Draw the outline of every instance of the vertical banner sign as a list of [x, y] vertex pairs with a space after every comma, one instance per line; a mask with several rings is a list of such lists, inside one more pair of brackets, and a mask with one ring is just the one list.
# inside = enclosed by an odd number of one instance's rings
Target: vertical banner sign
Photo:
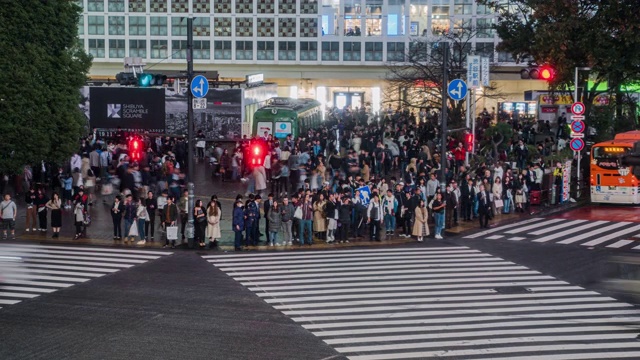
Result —
[[480, 56], [468, 56], [467, 59], [468, 64], [467, 71], [467, 79], [468, 87], [472, 89], [479, 88], [481, 86], [480, 79]]
[[489, 58], [487, 57], [482, 57], [481, 60], [481, 83], [483, 87], [489, 87], [490, 85], [490, 70], [489, 65], [490, 67]]
[[570, 179], [572, 162], [573, 161], [569, 160], [565, 162], [565, 163], [562, 170], [563, 170], [562, 174], [563, 178], [562, 187], [562, 202], [565, 202], [569, 200], [570, 196]]

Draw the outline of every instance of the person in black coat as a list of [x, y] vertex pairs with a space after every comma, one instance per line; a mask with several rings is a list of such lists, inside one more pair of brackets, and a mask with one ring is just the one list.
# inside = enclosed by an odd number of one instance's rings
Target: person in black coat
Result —
[[461, 196], [461, 213], [463, 220], [467, 221], [471, 221], [472, 216], [473, 200], [474, 195], [473, 183], [473, 179], [467, 179], [460, 188]]
[[125, 210], [124, 205], [121, 201], [120, 197], [118, 196], [114, 199], [114, 203], [111, 207], [111, 213], [113, 224], [113, 232], [114, 230], [113, 240], [120, 240], [122, 237], [122, 217]]
[[270, 243], [269, 224], [269, 221], [266, 215], [267, 215], [273, 205], [274, 194], [269, 192], [268, 197], [268, 198], [264, 203], [263, 209], [265, 216], [264, 215], [265, 221], [265, 229], [267, 241], [267, 244], [271, 244]]
[[341, 200], [341, 204], [338, 208], [338, 218], [339, 224], [338, 235], [338, 239], [340, 243], [348, 242], [349, 229], [351, 226], [351, 217], [352, 211], [354, 207], [352, 203], [351, 204], [351, 199], [348, 193], [345, 193]]
[[485, 189], [484, 185], [480, 185], [480, 190], [477, 195], [478, 201], [478, 210], [480, 226], [482, 228], [488, 228], [489, 219], [492, 213], [492, 206], [491, 208], [492, 200], [492, 194]]

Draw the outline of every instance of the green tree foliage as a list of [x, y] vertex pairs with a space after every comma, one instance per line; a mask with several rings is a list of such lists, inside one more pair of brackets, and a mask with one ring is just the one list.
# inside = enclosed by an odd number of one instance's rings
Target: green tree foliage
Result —
[[79, 109], [80, 95], [79, 90], [86, 80], [86, 76], [91, 65], [91, 57], [85, 53], [78, 38], [78, 22], [81, 9], [73, 0], [21, 0], [17, 1], [2, 1], [0, 8], [0, 81], [0, 172], [15, 173], [26, 164], [35, 164], [43, 160], [61, 161], [71, 155], [78, 148], [78, 141], [84, 132], [85, 119]]
[[[608, 81], [609, 88], [619, 98], [621, 84], [639, 78], [640, 72], [640, 13], [638, 9], [638, 0], [613, 0], [609, 1], [591, 0], [568, 1], [564, 0], [511, 0], [507, 2], [500, 0], [476, 0], [480, 4], [489, 6], [499, 13], [495, 27], [497, 34], [502, 40], [497, 49], [513, 54], [516, 61], [537, 64], [551, 64], [556, 70], [556, 77], [552, 87], [557, 89], [573, 87], [575, 67], [592, 67], [589, 75], [596, 78], [597, 83]], [[598, 95], [594, 86], [590, 89], [583, 87], [581, 98], [586, 104], [588, 113], [594, 98]], [[581, 84], [585, 82], [583, 77]]]

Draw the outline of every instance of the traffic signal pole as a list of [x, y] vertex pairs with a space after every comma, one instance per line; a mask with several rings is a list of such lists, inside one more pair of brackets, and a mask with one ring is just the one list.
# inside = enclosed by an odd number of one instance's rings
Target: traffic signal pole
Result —
[[188, 221], [185, 233], [188, 240], [188, 245], [194, 246], [194, 219], [193, 215], [194, 201], [194, 159], [193, 136], [194, 119], [193, 118], [193, 95], [191, 91], [191, 83], [194, 76], [193, 61], [193, 18], [189, 17], [187, 21], [187, 75], [189, 87], [189, 91], [187, 91], [187, 125], [188, 129], [187, 140], [187, 169], [188, 209]]
[[446, 185], [446, 178], [445, 169], [447, 165], [447, 129], [448, 109], [447, 105], [448, 95], [448, 78], [449, 44], [446, 40], [439, 43], [442, 47], [443, 57], [443, 71], [442, 94], [441, 124], [441, 162], [440, 183], [441, 191], [444, 197]]

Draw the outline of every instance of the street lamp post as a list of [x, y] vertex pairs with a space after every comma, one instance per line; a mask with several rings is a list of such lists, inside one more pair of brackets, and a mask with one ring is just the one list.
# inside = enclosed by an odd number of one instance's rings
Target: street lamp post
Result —
[[441, 169], [440, 176], [440, 185], [443, 196], [444, 195], [446, 186], [446, 175], [445, 171], [447, 160], [447, 156], [446, 152], [447, 148], [447, 129], [448, 111], [447, 102], [448, 78], [449, 44], [446, 40], [439, 43], [441, 44], [443, 55], [443, 71], [442, 94], [441, 124], [441, 160], [440, 165]]

